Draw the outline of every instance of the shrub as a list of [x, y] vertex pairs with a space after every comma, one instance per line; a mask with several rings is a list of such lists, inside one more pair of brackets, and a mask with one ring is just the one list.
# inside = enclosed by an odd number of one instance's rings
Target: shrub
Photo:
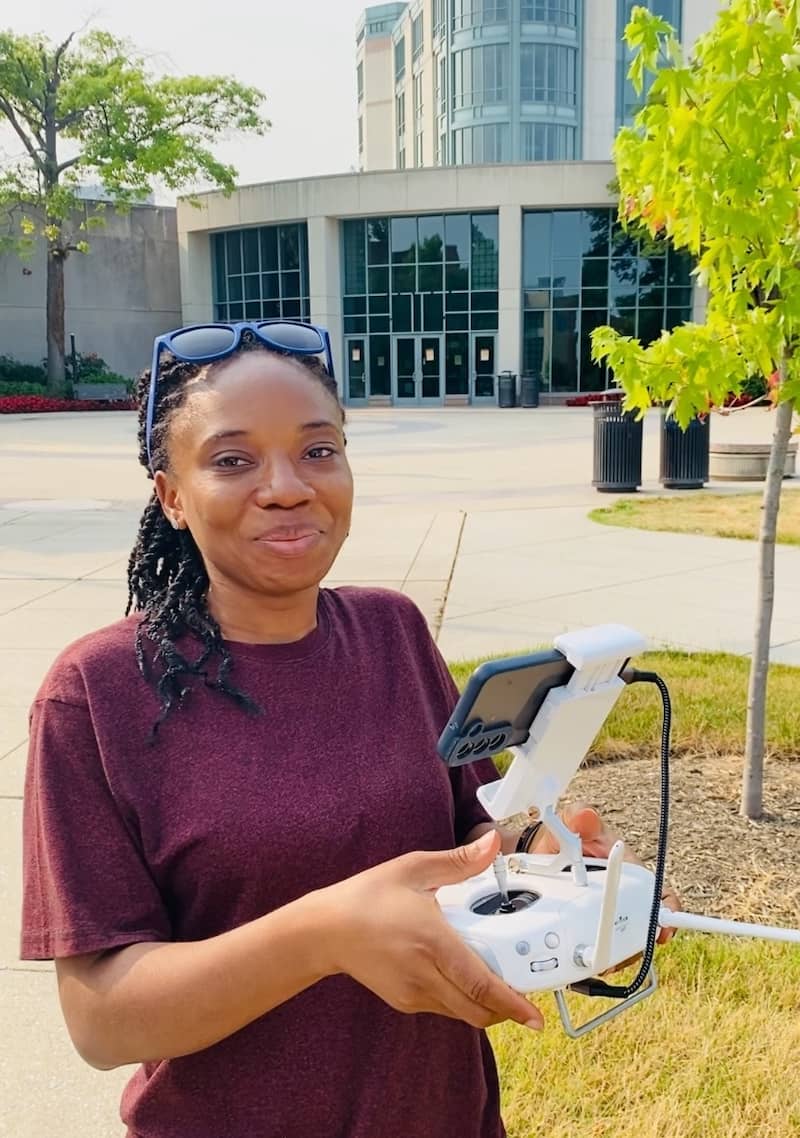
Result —
[[102, 400], [75, 400], [39, 395], [14, 395], [0, 396], [0, 414], [12, 414], [75, 411], [94, 411], [135, 410], [135, 404], [129, 399], [112, 401]]
[[58, 388], [51, 390], [46, 390], [42, 383], [19, 382], [14, 381], [10, 382], [0, 378], [0, 397], [11, 396], [41, 396], [45, 393], [50, 396], [61, 397], [65, 397], [67, 394], [66, 388]]
[[0, 355], [0, 382], [22, 383], [31, 385], [36, 384], [43, 385], [46, 380], [46, 372], [44, 366], [23, 363], [7, 355]]

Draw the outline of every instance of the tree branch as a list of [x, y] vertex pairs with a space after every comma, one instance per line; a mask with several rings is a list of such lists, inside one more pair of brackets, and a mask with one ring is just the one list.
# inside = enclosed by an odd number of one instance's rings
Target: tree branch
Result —
[[74, 157], [59, 164], [57, 168], [57, 173], [59, 176], [66, 170], [78, 164], [82, 160], [82, 155]]
[[0, 109], [3, 113], [16, 133], [23, 143], [29, 155], [35, 164], [38, 170], [44, 171], [44, 163], [42, 158], [18, 121], [15, 114], [14, 109], [8, 100], [0, 93]]

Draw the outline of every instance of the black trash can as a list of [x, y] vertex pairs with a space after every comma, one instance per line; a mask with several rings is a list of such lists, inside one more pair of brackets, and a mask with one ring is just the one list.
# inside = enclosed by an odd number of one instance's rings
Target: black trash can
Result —
[[709, 477], [710, 417], [706, 416], [702, 419], [695, 418], [684, 431], [676, 420], [662, 411], [661, 424], [660, 468], [660, 481], [666, 489], [701, 489]]
[[594, 470], [592, 483], [599, 492], [624, 492], [637, 490], [642, 480], [643, 420], [637, 419], [636, 412], [623, 412], [622, 407], [622, 392], [609, 392], [604, 399], [593, 404], [594, 412]]
[[502, 408], [512, 408], [516, 406], [516, 374], [509, 371], [504, 371], [498, 377], [498, 405]]
[[520, 406], [524, 408], [537, 408], [539, 405], [540, 387], [540, 381], [539, 376], [523, 375], [521, 379], [520, 388]]

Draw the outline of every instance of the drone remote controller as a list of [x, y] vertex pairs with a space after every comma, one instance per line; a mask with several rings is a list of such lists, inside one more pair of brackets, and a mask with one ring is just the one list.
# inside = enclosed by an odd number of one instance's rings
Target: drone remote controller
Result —
[[[478, 797], [489, 814], [498, 821], [534, 807], [560, 847], [555, 855], [516, 854], [499, 858], [493, 867], [461, 883], [440, 888], [436, 896], [445, 918], [492, 970], [520, 993], [554, 990], [564, 1028], [571, 1037], [579, 1037], [653, 993], [658, 982], [651, 964], [644, 984], [630, 985], [630, 994], [584, 1025], [573, 1025], [563, 994], [564, 989], [583, 985], [651, 947], [657, 927], [672, 927], [800, 943], [800, 931], [716, 919], [682, 912], [675, 913], [659, 903], [656, 873], [624, 860], [624, 843], [616, 842], [607, 859], [584, 859], [579, 837], [563, 824], [555, 807], [625, 685], [624, 670], [630, 658], [644, 649], [644, 639], [626, 627], [609, 624], [558, 637], [554, 645], [571, 667], [567, 681], [549, 687], [532, 719], [527, 740], [509, 748], [514, 759], [504, 778], [479, 788]], [[453, 764], [499, 752], [515, 728], [508, 715], [491, 722], [468, 717], [476, 702], [468, 687], [440, 740], [440, 752]], [[511, 683], [514, 661], [506, 661], [500, 677], [489, 669], [494, 681]]]

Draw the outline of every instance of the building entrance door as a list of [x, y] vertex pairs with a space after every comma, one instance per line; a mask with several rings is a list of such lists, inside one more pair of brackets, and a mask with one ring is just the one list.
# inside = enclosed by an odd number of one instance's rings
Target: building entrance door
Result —
[[443, 389], [442, 374], [443, 368], [442, 335], [417, 335], [413, 336], [396, 336], [394, 343], [394, 404], [401, 406], [439, 405], [443, 404]]
[[493, 404], [497, 403], [496, 390], [495, 361], [495, 334], [477, 334], [472, 336], [472, 359], [473, 365], [471, 379], [471, 402], [479, 404]]

